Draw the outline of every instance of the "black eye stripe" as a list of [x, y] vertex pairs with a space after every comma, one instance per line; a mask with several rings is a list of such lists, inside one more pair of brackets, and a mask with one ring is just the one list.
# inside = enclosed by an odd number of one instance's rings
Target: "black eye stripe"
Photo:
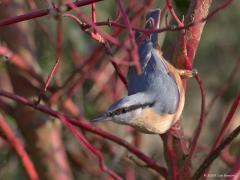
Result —
[[114, 111], [110, 112], [107, 113], [107, 117], [111, 117], [115, 115], [118, 115], [126, 113], [140, 108], [152, 107], [153, 106], [155, 102], [151, 102], [153, 103], [138, 104], [126, 107], [120, 108]]

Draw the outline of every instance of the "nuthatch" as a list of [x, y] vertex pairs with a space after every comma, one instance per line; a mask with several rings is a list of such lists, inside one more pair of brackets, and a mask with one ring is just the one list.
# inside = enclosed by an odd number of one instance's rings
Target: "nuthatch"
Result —
[[[162, 134], [168, 131], [179, 119], [184, 107], [185, 99], [185, 94], [181, 76], [191, 77], [193, 72], [185, 70], [178, 70], [162, 57], [158, 48], [158, 33], [151, 33], [145, 37], [138, 32], [136, 32], [136, 41], [140, 41], [138, 47], [138, 51], [142, 73], [139, 75], [136, 71], [135, 67], [130, 67], [128, 75], [128, 96], [124, 97], [113, 104], [110, 107], [106, 113], [92, 120], [92, 122], [96, 122], [110, 120], [117, 123], [129, 125], [145, 133], [152, 134]], [[148, 29], [155, 29], [159, 28], [160, 20], [160, 9], [156, 9], [148, 13], [146, 17], [145, 28]]]

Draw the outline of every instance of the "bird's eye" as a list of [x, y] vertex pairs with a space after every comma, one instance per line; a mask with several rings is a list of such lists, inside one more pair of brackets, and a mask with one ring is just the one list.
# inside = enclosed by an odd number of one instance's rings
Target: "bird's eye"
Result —
[[154, 20], [151, 16], [147, 21], [146, 24], [146, 28], [152, 29], [153, 27], [154, 29]]

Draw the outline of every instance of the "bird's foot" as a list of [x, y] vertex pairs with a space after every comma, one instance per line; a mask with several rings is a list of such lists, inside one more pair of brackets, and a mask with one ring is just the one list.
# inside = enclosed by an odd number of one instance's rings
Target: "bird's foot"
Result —
[[196, 76], [198, 73], [199, 72], [195, 69], [190, 70], [186, 70], [178, 69], [177, 71], [182, 78], [190, 78]]

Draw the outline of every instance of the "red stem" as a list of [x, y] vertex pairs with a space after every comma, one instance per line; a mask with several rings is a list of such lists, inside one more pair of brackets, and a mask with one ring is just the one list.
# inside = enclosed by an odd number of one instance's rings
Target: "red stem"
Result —
[[135, 65], [138, 75], [139, 74], [141, 73], [141, 68], [139, 60], [137, 44], [136, 43], [133, 31], [132, 26], [130, 23], [129, 19], [124, 9], [123, 4], [121, 0], [117, 0], [118, 7], [122, 15], [122, 16], [127, 28], [130, 42], [132, 47], [132, 50], [130, 50], [131, 52], [131, 56]]
[[[194, 180], [200, 180], [203, 175], [205, 171], [220, 154], [222, 150], [228, 146], [240, 133], [240, 125], [232, 131], [228, 136], [214, 151], [210, 153], [204, 161], [197, 170], [196, 172], [191, 179]], [[201, 179], [206, 179], [206, 177], [205, 177]], [[239, 170], [236, 171], [239, 172]]]
[[[240, 103], [240, 91], [238, 95], [237, 96], [237, 97], [232, 105], [230, 110], [228, 114], [227, 115], [226, 119], [225, 119], [221, 129], [217, 136], [217, 137], [212, 147], [211, 148], [210, 152], [213, 152], [219, 144], [221, 141], [227, 129], [233, 118], [232, 118], [236, 111]], [[206, 169], [205, 173], [209, 173], [207, 172], [210, 170]]]
[[[89, 32], [84, 30], [83, 24], [80, 19], [79, 19], [75, 16], [71, 14], [67, 13], [65, 13], [64, 16], [67, 17], [71, 18], [72, 19], [76, 22], [77, 22], [84, 32], [85, 32], [92, 38], [98, 41], [100, 42], [98, 43], [102, 43], [105, 47], [106, 43], [102, 37], [100, 36], [97, 35], [99, 34]], [[125, 78], [117, 64], [113, 59], [113, 54], [106, 48], [107, 51], [110, 56], [112, 65], [113, 65], [117, 73], [121, 80], [124, 84], [127, 89], [128, 87], [127, 82], [126, 78]]]
[[119, 77], [125, 86], [127, 90], [128, 88], [128, 83], [125, 77], [121, 71], [118, 65], [113, 59], [112, 57], [111, 61], [112, 65], [113, 65], [115, 70], [117, 73]]
[[[44, 16], [48, 15], [50, 13], [50, 9], [39, 9], [41, 10], [36, 10], [22, 15], [6, 18], [2, 20], [0, 20], [0, 27], [12, 24], [19, 22], [28, 20]], [[73, 7], [69, 4], [74, 4], [76, 7], [85, 6], [92, 3], [93, 1], [96, 2], [103, 1], [101, 0], [84, 0], [80, 1], [76, 1], [73, 3], [66, 3], [66, 4], [62, 6], [67, 8], [66, 11], [70, 11], [72, 8]], [[58, 7], [57, 6], [55, 10], [58, 12], [60, 11]]]
[[[150, 33], [157, 32], [159, 33], [167, 31], [177, 31], [190, 28], [200, 23], [202, 23], [208, 20], [213, 17], [221, 10], [222, 10], [228, 6], [234, 0], [228, 0], [210, 13], [205, 17], [200, 20], [195, 22], [191, 22], [182, 27], [178, 27], [170, 26], [165, 28], [157, 29], [145, 29], [134, 27], [132, 27], [133, 30], [150, 34]], [[35, 18], [44, 16], [49, 14], [50, 9], [41, 9], [43, 10], [39, 10], [33, 11], [29, 13], [0, 20], [0, 27], [3, 26], [8, 25]], [[127, 28], [127, 26], [123, 24], [115, 22], [116, 21], [103, 21], [101, 22], [95, 22], [96, 26], [103, 26], [105, 25], [110, 26], [114, 26], [120, 28]], [[84, 1], [78, 1], [74, 3], [77, 7], [84, 6], [92, 3], [93, 0], [86, 0]], [[67, 3], [66, 6], [68, 7], [67, 11], [71, 10], [72, 9]], [[103, 0], [94, 0], [94, 2], [98, 2]], [[87, 25], [86, 26], [85, 28], [89, 28], [91, 26]]]
[[0, 128], [3, 133], [13, 148], [15, 150], [21, 161], [23, 166], [24, 167], [29, 179], [34, 180], [38, 180], [39, 178], [35, 168], [31, 160], [25, 150], [22, 144], [14, 134], [6, 122], [6, 121], [2, 115], [0, 113]]
[[54, 74], [57, 69], [58, 66], [60, 61], [60, 57], [58, 57], [58, 58], [55, 63], [55, 64], [48, 77], [44, 87], [44, 92], [46, 92], [49, 85], [50, 81]]
[[83, 22], [81, 22], [81, 20], [75, 16], [69, 13], [65, 13], [64, 16], [72, 19], [80, 26], [82, 30], [88, 34], [92, 39], [99, 41], [99, 43], [103, 43], [104, 45], [105, 41], [103, 38], [103, 37], [96, 33], [95, 29], [94, 32], [94, 33], [87, 31], [86, 30], [84, 27], [85, 26]]
[[[191, 69], [191, 65], [190, 60], [187, 53], [187, 44], [186, 33], [186, 29], [182, 29], [181, 31], [182, 35], [182, 40], [181, 38], [182, 44], [182, 51], [185, 63], [185, 67], [188, 71], [189, 70]], [[171, 1], [170, 0], [166, 0], [166, 4], [172, 16], [176, 21], [178, 24], [178, 26], [179, 28], [184, 27], [184, 23], [179, 19], [171, 5]]]
[[[84, 61], [85, 63], [79, 67], [69, 76], [65, 82], [62, 87], [66, 87], [76, 75], [80, 74], [83, 75], [86, 73], [84, 72], [88, 72], [89, 68], [91, 68], [101, 56], [104, 48], [101, 44], [94, 53], [88, 58]], [[144, 10], [151, 4], [152, 0], [151, 1], [147, 1], [149, 2], [140, 7], [133, 16], [132, 18], [131, 16], [131, 21], [133, 21], [135, 20], [145, 12]], [[111, 35], [115, 37], [116, 36], [123, 30], [119, 28], [113, 31]], [[78, 86], [79, 88], [79, 84], [75, 83], [75, 85], [73, 85], [77, 88], [72, 88], [73, 86], [70, 87], [67, 94], [72, 94], [75, 92], [71, 93], [68, 93], [72, 91], [70, 89], [78, 90], [77, 89]], [[110, 24], [114, 21], [106, 21], [107, 25], [111, 26]], [[89, 28], [91, 26], [87, 25], [86, 24], [85, 28]], [[122, 28], [125, 28], [125, 25], [122, 25]], [[103, 23], [105, 23], [104, 21]]]
[[220, 142], [222, 140], [223, 136], [227, 129], [228, 128], [233, 116], [237, 109], [240, 103], [240, 92], [237, 97], [231, 107], [231, 109], [227, 115], [226, 119], [225, 119], [222, 127], [218, 135], [214, 144], [211, 149], [212, 152]]
[[117, 46], [121, 47], [121, 45], [119, 41], [114, 37], [105, 32], [98, 27], [96, 26], [94, 22], [90, 21], [86, 15], [80, 11], [74, 3], [69, 2], [68, 4], [71, 9], [72, 9], [79, 15], [81, 19], [91, 27], [96, 32], [98, 36], [102, 36], [103, 38], [103, 39], [107, 40], [113, 44]]
[[173, 148], [173, 136], [170, 134], [167, 133], [160, 136], [162, 138], [164, 145], [164, 151], [165, 155], [164, 155], [170, 171], [170, 173], [169, 171], [170, 177], [167, 177], [173, 180], [176, 180], [177, 178], [178, 173], [178, 169], [175, 155], [175, 150]]
[[64, 115], [59, 114], [56, 116], [65, 126], [66, 127], [71, 131], [76, 138], [80, 144], [88, 150], [90, 150], [91, 153], [97, 157], [99, 164], [100, 169], [108, 174], [113, 178], [117, 180], [118, 180], [122, 179], [114, 172], [106, 167], [104, 163], [104, 159], [102, 153], [88, 142], [88, 141], [84, 136], [84, 135], [79, 132], [69, 121]]
[[192, 142], [191, 148], [188, 156], [188, 158], [190, 161], [192, 157], [194, 152], [195, 152], [197, 145], [197, 143], [199, 139], [200, 133], [201, 133], [205, 118], [205, 103], [206, 95], [203, 85], [201, 78], [200, 79], [199, 75], [196, 75], [195, 78], [197, 81], [201, 91], [201, 112], [198, 126], [196, 130], [195, 131], [194, 136]]
[[166, 4], [170, 12], [170, 13], [174, 19], [175, 19], [178, 24], [179, 27], [183, 27], [184, 25], [178, 17], [175, 12], [171, 5], [171, 1], [170, 0], [166, 0]]
[[62, 52], [62, 21], [61, 17], [58, 16], [57, 19], [57, 35], [56, 52], [56, 60], [55, 64], [50, 72], [42, 90], [39, 95], [37, 102], [36, 102], [37, 104], [40, 103], [42, 97], [46, 92], [51, 80], [54, 75], [56, 71], [59, 66], [61, 56]]
[[[95, 3], [93, 3], [91, 4], [92, 10], [92, 19], [93, 23], [96, 23], [96, 16], [95, 7]], [[94, 29], [94, 33], [97, 33], [95, 31]]]
[[55, 72], [56, 71], [60, 61], [60, 58], [58, 58], [55, 63], [55, 64], [52, 69], [49, 75], [48, 76], [48, 77], [41, 92], [40, 93], [40, 94], [36, 103], [37, 104], [39, 104], [45, 92], [46, 92], [52, 78]]

